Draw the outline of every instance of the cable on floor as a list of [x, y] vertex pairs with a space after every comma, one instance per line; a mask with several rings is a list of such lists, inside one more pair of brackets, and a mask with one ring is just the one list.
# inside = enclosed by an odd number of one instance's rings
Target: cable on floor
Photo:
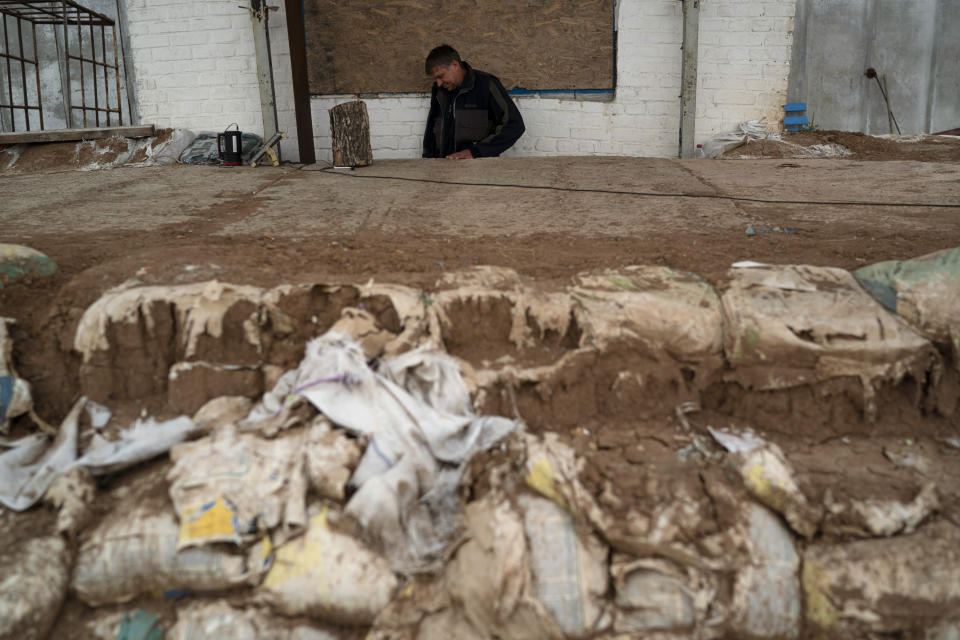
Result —
[[714, 199], [741, 202], [768, 204], [801, 205], [854, 206], [887, 207], [915, 207], [960, 209], [960, 204], [930, 203], [907, 203], [860, 201], [821, 201], [799, 200], [780, 200], [713, 194], [665, 193], [623, 190], [596, 189], [503, 183], [479, 183], [441, 180], [437, 179], [358, 174], [351, 172], [347, 173], [331, 172], [333, 165], [318, 169], [306, 169], [308, 165], [304, 165], [297, 170], [309, 171], [321, 171], [350, 178], [392, 180], [458, 186], [508, 188], [558, 191], [565, 192], [622, 195], [648, 197]]

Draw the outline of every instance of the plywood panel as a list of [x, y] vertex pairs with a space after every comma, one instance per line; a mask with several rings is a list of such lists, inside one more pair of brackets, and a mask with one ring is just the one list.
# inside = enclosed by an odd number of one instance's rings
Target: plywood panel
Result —
[[437, 44], [450, 44], [473, 66], [498, 76], [507, 88], [578, 90], [613, 88], [613, 0], [304, 0], [310, 92], [314, 94], [429, 91], [430, 81], [422, 69], [427, 53]]

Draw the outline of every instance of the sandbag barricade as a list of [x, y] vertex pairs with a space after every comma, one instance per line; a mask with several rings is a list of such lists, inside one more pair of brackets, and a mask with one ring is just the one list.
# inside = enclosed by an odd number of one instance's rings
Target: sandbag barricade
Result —
[[[698, 277], [659, 267], [632, 267], [581, 275], [571, 285], [535, 288], [511, 271], [484, 268], [444, 278], [430, 294], [388, 285], [296, 285], [267, 290], [212, 282], [180, 287], [121, 287], [87, 309], [76, 338], [84, 385], [102, 392], [94, 378], [126, 361], [148, 363], [144, 377], [119, 384], [121, 397], [136, 397], [138, 385], [198, 413], [165, 423], [143, 418], [128, 429], [81, 439], [80, 426], [66, 420], [57, 441], [31, 440], [24, 486], [60, 509], [64, 536], [80, 535], [69, 589], [82, 603], [97, 607], [171, 595], [186, 598], [166, 625], [169, 637], [193, 638], [206, 631], [235, 637], [417, 639], [443, 636], [463, 638], [790, 638], [925, 633], [949, 637], [960, 624], [948, 603], [956, 601], [955, 484], [940, 464], [953, 458], [949, 423], [920, 449], [910, 437], [882, 450], [876, 474], [914, 474], [899, 495], [825, 491], [785, 445], [776, 424], [710, 427], [721, 414], [709, 401], [725, 385], [760, 394], [855, 379], [862, 395], [863, 423], [876, 419], [882, 391], [916, 379], [919, 397], [942, 383], [952, 320], [909, 298], [918, 292], [898, 270], [896, 316], [866, 293], [853, 275], [833, 268], [747, 264], [733, 267], [722, 295]], [[173, 448], [156, 500], [116, 502], [108, 515], [87, 523], [99, 497], [94, 479]], [[590, 434], [612, 412], [623, 420], [638, 400], [684, 403], [666, 416], [637, 410], [647, 441]], [[11, 617], [16, 625], [52, 625], [31, 609]], [[583, 406], [563, 406], [563, 394], [586, 387]], [[611, 474], [593, 464], [606, 454], [623, 457]], [[45, 474], [61, 452], [69, 475]], [[657, 446], [668, 452], [662, 468], [647, 462]], [[37, 565], [25, 556], [11, 575], [24, 576]], [[221, 387], [209, 376], [245, 371]], [[531, 411], [536, 403], [559, 405], [553, 413]], [[643, 478], [618, 493], [615, 480]], [[48, 556], [71, 561], [53, 541]]]

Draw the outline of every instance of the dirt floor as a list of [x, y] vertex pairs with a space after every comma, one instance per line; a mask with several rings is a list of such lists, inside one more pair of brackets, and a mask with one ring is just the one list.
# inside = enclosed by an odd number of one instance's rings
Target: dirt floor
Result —
[[[218, 281], [269, 287], [283, 283], [390, 282], [432, 290], [445, 273], [482, 264], [516, 269], [524, 283], [548, 291], [568, 285], [577, 273], [635, 265], [663, 265], [698, 274], [722, 290], [730, 264], [739, 260], [855, 268], [885, 260], [905, 259], [960, 245], [960, 138], [942, 137], [903, 142], [842, 132], [807, 132], [784, 137], [795, 145], [841, 144], [854, 154], [843, 158], [799, 158], [775, 141], [751, 142], [726, 155], [752, 159], [687, 160], [597, 157], [384, 161], [352, 171], [325, 169], [324, 165], [222, 168], [211, 166], [129, 166], [93, 171], [80, 170], [83, 160], [73, 144], [32, 145], [11, 167], [0, 148], [0, 242], [28, 245], [53, 258], [61, 271], [45, 279], [0, 288], [0, 315], [16, 318], [14, 359], [20, 375], [32, 382], [38, 415], [57, 425], [79, 394], [79, 357], [70, 347], [82, 312], [108, 289], [134, 277], [144, 284]], [[818, 390], [760, 397], [719, 382], [703, 392], [703, 411], [689, 415], [689, 429], [750, 423], [775, 433], [814, 502], [832, 487], [835, 494], [910, 501], [926, 479], [935, 477], [943, 493], [942, 514], [960, 527], [960, 450], [943, 443], [960, 435], [960, 415], [945, 416], [919, 410], [909, 388], [890, 390], [880, 428], [864, 424], [857, 404], [818, 410]], [[691, 443], [679, 430], [678, 399], [667, 395], [639, 406], [623, 405], [612, 415], [589, 415], [593, 409], [538, 409], [532, 400], [520, 407], [534, 431], [556, 430], [588, 460], [585, 483], [612, 508], [650, 508], [683, 485], [706, 502], [703, 476], [690, 473], [676, 453]], [[5, 517], [2, 529], [20, 537], [51, 526], [52, 516], [40, 507], [15, 526]], [[496, 356], [497, 344], [461, 346], [459, 354], [474, 365]], [[170, 414], [162, 398], [145, 398], [118, 412]], [[936, 470], [925, 473], [891, 461], [904, 452], [924, 454]], [[59, 629], [84, 613], [74, 601]], [[14, 423], [14, 434], [33, 429], [25, 418]], [[840, 524], [822, 535], [843, 537]], [[835, 487], [839, 473], [847, 474], [842, 488]]]

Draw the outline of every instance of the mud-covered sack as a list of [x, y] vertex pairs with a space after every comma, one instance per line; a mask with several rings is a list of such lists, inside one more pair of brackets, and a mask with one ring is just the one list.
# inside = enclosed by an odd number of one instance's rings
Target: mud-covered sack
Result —
[[610, 606], [606, 599], [609, 585], [607, 558], [610, 552], [594, 533], [576, 523], [570, 513], [553, 501], [526, 491], [516, 496], [515, 504], [498, 491], [466, 506], [467, 536], [440, 575], [424, 576], [409, 582], [379, 616], [367, 637], [371, 640], [431, 640], [436, 637], [475, 640], [486, 638], [545, 640], [567, 638], [603, 637], [611, 622]]
[[490, 636], [477, 631], [453, 604], [442, 574], [425, 574], [406, 582], [386, 608], [380, 612], [365, 636], [365, 640], [426, 640], [434, 638], [464, 640], [487, 640]]
[[754, 502], [743, 506], [741, 517], [746, 534], [745, 546], [750, 559], [740, 567], [736, 575], [731, 606], [731, 626], [738, 636], [757, 638], [795, 638], [799, 636], [801, 624], [801, 601], [799, 572], [800, 560], [791, 535], [776, 514]]
[[887, 309], [903, 318], [924, 335], [938, 344], [952, 347], [955, 360], [960, 353], [960, 247], [939, 251], [909, 260], [881, 262], [854, 270], [854, 275], [861, 285]]
[[171, 129], [165, 131], [161, 130], [154, 136], [135, 140], [130, 160], [135, 163], [142, 158], [142, 165], [169, 165], [176, 164], [184, 150], [196, 139], [196, 134], [187, 129]]
[[523, 494], [517, 500], [523, 515], [524, 528], [529, 545], [529, 561], [536, 595], [563, 631], [567, 638], [584, 638], [609, 626], [609, 616], [604, 616], [604, 602], [609, 580], [606, 559], [610, 550], [594, 535], [578, 532], [573, 519], [569, 513], [554, 502], [538, 496]]
[[[170, 368], [174, 361], [217, 360], [229, 353], [230, 364], [253, 365], [260, 359], [261, 337], [257, 323], [251, 318], [261, 312], [264, 290], [246, 285], [233, 285], [212, 281], [169, 286], [136, 286], [136, 281], [129, 281], [106, 292], [86, 309], [77, 326], [73, 347], [83, 358], [79, 373], [81, 388], [93, 399], [123, 399], [168, 392]], [[156, 344], [168, 345], [169, 349], [157, 350]], [[231, 314], [246, 316], [238, 321]]]
[[[148, 602], [141, 602], [137, 605], [102, 607], [85, 611], [79, 625], [71, 627], [71, 637], [93, 640], [164, 640], [166, 631], [172, 625], [174, 612], [166, 600], [159, 599]], [[62, 620], [58, 626], [62, 629], [65, 625]]]
[[812, 637], [827, 638], [902, 637], [933, 638], [953, 638], [947, 630], [960, 631], [960, 528], [942, 520], [913, 534], [841, 544], [819, 544], [808, 547], [803, 556], [802, 578], [807, 632]]
[[[428, 380], [424, 376], [444, 370], [443, 379], [453, 376], [455, 367], [450, 363], [430, 367], [428, 361], [450, 359], [440, 351], [400, 356], [408, 365], [421, 358], [421, 364], [404, 370], [405, 389], [368, 366], [362, 347], [347, 334], [332, 330], [306, 344], [304, 357], [297, 369], [286, 373], [240, 426], [256, 427], [278, 401], [277, 387], [291, 390], [281, 396], [304, 397], [332, 423], [354, 435], [368, 438], [368, 445], [349, 482], [356, 490], [344, 510], [362, 526], [367, 540], [389, 559], [394, 570], [417, 573], [440, 566], [446, 547], [457, 537], [459, 508], [458, 488], [463, 467], [475, 452], [486, 450], [523, 425], [499, 416], [476, 416], [467, 403], [456, 413], [440, 410], [427, 403], [430, 398], [450, 399], [426, 389], [442, 380]], [[412, 394], [407, 388], [419, 389]], [[421, 378], [417, 384], [410, 378]]]
[[693, 591], [687, 584], [688, 579], [683, 570], [668, 561], [655, 558], [638, 559], [627, 556], [618, 556], [611, 566], [611, 573], [614, 579], [615, 591], [614, 601], [617, 606], [614, 630], [619, 633], [650, 633], [655, 630], [689, 629], [696, 623], [697, 614]]
[[[432, 295], [428, 312], [430, 331], [433, 339], [450, 353], [459, 356], [466, 352], [483, 353], [483, 359], [496, 367], [506, 363], [523, 364], [550, 354], [538, 354], [545, 348], [562, 344], [578, 347], [581, 337], [579, 328], [572, 312], [571, 298], [563, 292], [542, 291], [520, 285], [511, 286], [508, 280], [494, 279], [494, 287], [480, 286], [489, 279], [477, 273], [466, 273], [463, 280], [467, 283], [457, 288], [444, 289]], [[504, 279], [510, 270], [503, 270]]]
[[26, 413], [32, 409], [32, 399], [30, 386], [27, 381], [19, 377], [13, 368], [12, 359], [13, 340], [9, 333], [7, 325], [14, 322], [11, 318], [0, 317], [0, 434], [6, 434], [8, 427], [8, 421], [13, 418]]
[[719, 367], [722, 363], [722, 315], [720, 299], [713, 287], [699, 276], [665, 267], [649, 266], [631, 266], [620, 270], [578, 275], [570, 294], [583, 310], [581, 321], [592, 342], [599, 345], [624, 341], [646, 343], [652, 348], [665, 352], [679, 361]]
[[827, 489], [823, 499], [826, 511], [822, 529], [825, 534], [848, 537], [885, 537], [913, 533], [925, 520], [941, 509], [941, 502], [935, 483], [929, 482], [920, 488], [913, 499], [909, 501], [879, 498], [868, 498], [861, 500], [855, 500], [848, 497], [834, 498], [832, 489]]
[[939, 365], [939, 356], [931, 343], [902, 320], [885, 309], [863, 290], [849, 272], [839, 269], [800, 265], [767, 265], [756, 263], [737, 263], [729, 272], [730, 284], [722, 298], [726, 321], [724, 325], [724, 349], [732, 371], [729, 378], [745, 387], [760, 390], [784, 389], [842, 377], [856, 377], [862, 382], [864, 414], [871, 421], [876, 417], [876, 390], [884, 383], [898, 384], [908, 373], [918, 380], [926, 380], [927, 373]]
[[24, 545], [11, 548], [6, 546], [0, 558], [0, 638], [15, 638], [19, 640], [38, 640], [46, 637], [56, 618], [66, 594], [69, 579], [70, 553], [64, 540], [58, 536], [31, 539]]
[[48, 277], [57, 272], [57, 266], [48, 256], [32, 248], [21, 245], [0, 243], [0, 289], [9, 284], [20, 281]]
[[795, 531], [810, 540], [815, 534], [823, 514], [821, 507], [809, 501], [796, 482], [794, 469], [781, 448], [776, 444], [765, 440], [748, 429], [737, 433], [722, 429], [714, 429], [708, 426], [708, 430], [717, 442], [731, 453], [726, 462], [739, 472], [746, 490], [764, 505], [780, 513]]
[[180, 529], [173, 512], [152, 510], [149, 506], [138, 506], [130, 509], [118, 508], [82, 537], [70, 587], [81, 600], [91, 606], [126, 602], [144, 594], [158, 595], [171, 590], [218, 591], [245, 584], [257, 583], [268, 565], [269, 549], [263, 544], [254, 545], [244, 556], [218, 548], [202, 547], [177, 551]]
[[362, 454], [362, 449], [357, 439], [347, 436], [342, 430], [336, 429], [322, 416], [317, 416], [311, 423], [307, 430], [305, 442], [305, 467], [310, 489], [317, 497], [341, 503], [345, 500], [347, 483]]
[[86, 400], [81, 396], [64, 420], [54, 441], [50, 443], [44, 435], [35, 433], [5, 444], [11, 448], [7, 451], [0, 450], [0, 505], [19, 511], [25, 510], [41, 499], [57, 475], [68, 468], [76, 459], [78, 432], [78, 418]]
[[533, 592], [533, 587], [523, 521], [506, 500], [498, 499], [493, 494], [467, 505], [466, 514], [469, 538], [445, 566], [445, 580], [448, 592], [463, 616], [484, 637], [497, 637], [506, 640], [543, 640], [564, 638], [563, 632], [549, 611]]
[[264, 530], [273, 532], [272, 542], [280, 544], [306, 527], [306, 497], [307, 481], [304, 469], [304, 449], [306, 431], [302, 430], [273, 439], [262, 438], [257, 434], [238, 434], [235, 425], [226, 425], [208, 437], [174, 446], [169, 453], [174, 465], [167, 475], [170, 486], [170, 496], [180, 522], [179, 549], [216, 543], [231, 543], [240, 547], [262, 538]]
[[236, 640], [257, 640], [268, 637], [272, 640], [339, 640], [340, 635], [311, 623], [285, 619], [251, 606], [235, 607], [221, 600], [192, 602], [177, 609], [177, 621], [166, 633], [165, 640], [205, 640], [213, 638]]
[[341, 624], [369, 624], [390, 601], [399, 582], [385, 559], [348, 534], [338, 531], [330, 525], [330, 508], [322, 507], [312, 514], [305, 534], [275, 549], [273, 564], [258, 590], [259, 599], [273, 607], [279, 613], [290, 616], [302, 615]]

